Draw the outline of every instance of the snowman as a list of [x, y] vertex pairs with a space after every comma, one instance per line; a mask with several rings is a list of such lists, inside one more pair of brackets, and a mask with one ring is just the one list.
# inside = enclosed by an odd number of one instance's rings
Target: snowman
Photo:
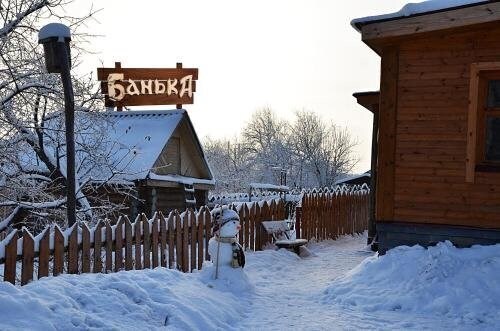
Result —
[[215, 279], [218, 278], [220, 270], [228, 267], [237, 268], [243, 268], [245, 264], [245, 258], [242, 246], [238, 243], [237, 236], [241, 228], [239, 216], [235, 211], [225, 206], [223, 207], [217, 207], [211, 212], [214, 223], [213, 228], [213, 237], [209, 240], [208, 251], [214, 266], [215, 266]]

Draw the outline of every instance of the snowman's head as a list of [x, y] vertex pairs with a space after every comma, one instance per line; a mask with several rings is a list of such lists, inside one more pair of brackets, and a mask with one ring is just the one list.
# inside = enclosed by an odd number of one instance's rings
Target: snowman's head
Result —
[[220, 208], [216, 208], [212, 211], [212, 215], [214, 220], [214, 224], [213, 233], [218, 232], [220, 237], [235, 237], [239, 232], [241, 228], [239, 217], [235, 211], [225, 207]]

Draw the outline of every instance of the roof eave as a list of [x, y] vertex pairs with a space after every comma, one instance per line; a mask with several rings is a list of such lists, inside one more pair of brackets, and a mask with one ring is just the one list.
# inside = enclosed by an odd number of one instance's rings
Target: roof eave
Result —
[[354, 23], [357, 30], [361, 32], [363, 42], [380, 55], [384, 44], [391, 43], [411, 35], [435, 32], [491, 22], [500, 21], [500, 0], [495, 0], [491, 1], [487, 1], [422, 13], [401, 17], [394, 17], [371, 21]]

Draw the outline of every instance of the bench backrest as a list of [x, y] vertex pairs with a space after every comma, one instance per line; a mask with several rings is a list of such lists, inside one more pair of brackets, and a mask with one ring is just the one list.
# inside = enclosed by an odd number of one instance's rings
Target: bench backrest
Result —
[[263, 221], [262, 224], [266, 232], [271, 235], [277, 240], [284, 239], [290, 239], [289, 230], [290, 232], [287, 221]]

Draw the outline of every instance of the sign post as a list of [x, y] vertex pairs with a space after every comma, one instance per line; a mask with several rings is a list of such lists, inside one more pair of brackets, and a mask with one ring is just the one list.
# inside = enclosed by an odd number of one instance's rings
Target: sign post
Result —
[[181, 109], [183, 104], [193, 104], [194, 100], [194, 93], [196, 90], [196, 81], [198, 78], [198, 69], [194, 68], [183, 68], [181, 63], [177, 63], [176, 68], [122, 68], [120, 62], [115, 62], [115, 68], [97, 68], [98, 79], [101, 83], [101, 90], [105, 97], [105, 107], [116, 107], [119, 112], [125, 106], [154, 105], [164, 105], [175, 104], [177, 108]]

